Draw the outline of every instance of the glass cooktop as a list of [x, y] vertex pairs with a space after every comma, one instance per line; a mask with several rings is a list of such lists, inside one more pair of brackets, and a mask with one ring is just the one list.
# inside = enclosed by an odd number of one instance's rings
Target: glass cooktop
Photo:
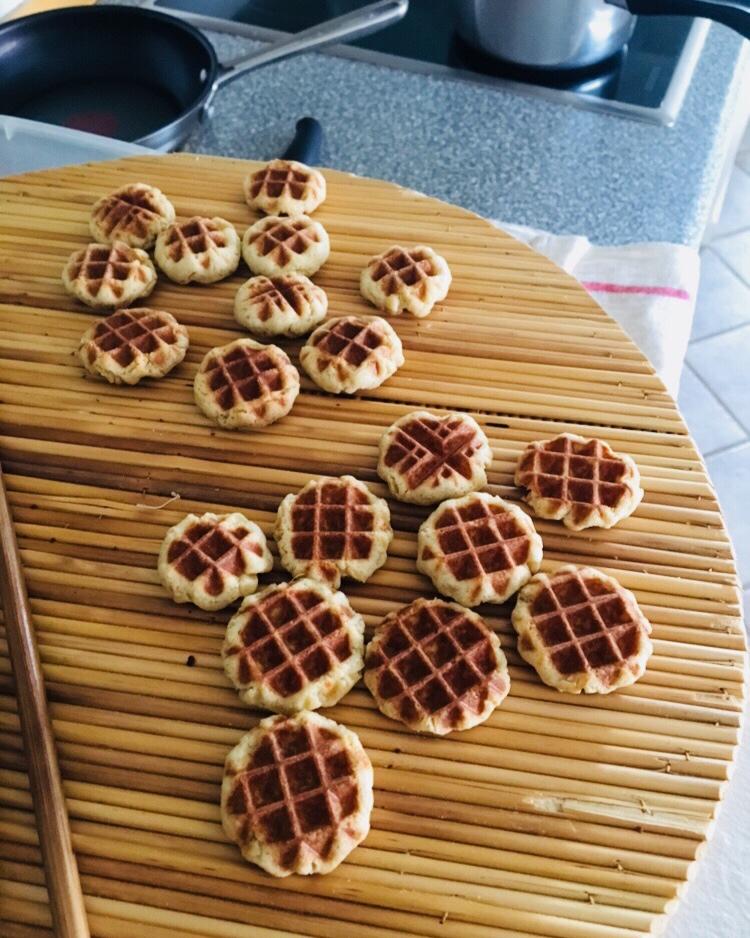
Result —
[[[328, 52], [390, 66], [511, 89], [519, 93], [539, 95], [582, 107], [603, 109], [629, 117], [669, 124], [675, 122], [691, 79], [709, 25], [705, 21], [682, 17], [643, 17], [638, 20], [632, 38], [623, 51], [600, 66], [575, 72], [545, 72], [509, 66], [468, 46], [456, 33], [457, 7], [455, 0], [411, 0], [408, 13], [399, 23], [349, 45], [331, 46]], [[308, 0], [292, 3], [275, 0], [151, 0], [147, 5], [166, 9], [203, 27], [271, 41], [365, 5], [365, 0]]]

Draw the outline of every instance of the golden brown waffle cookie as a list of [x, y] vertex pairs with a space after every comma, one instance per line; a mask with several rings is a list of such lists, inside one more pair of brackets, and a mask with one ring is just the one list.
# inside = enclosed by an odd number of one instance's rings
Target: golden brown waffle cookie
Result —
[[314, 382], [325, 390], [334, 393], [354, 393], [359, 390], [376, 388], [389, 378], [404, 362], [402, 345], [398, 336], [389, 323], [379, 317], [348, 316], [329, 319], [316, 329], [300, 352], [300, 364]]
[[524, 499], [539, 517], [562, 521], [569, 529], [580, 530], [593, 526], [609, 528], [635, 511], [643, 496], [638, 468], [630, 456], [615, 454], [606, 443], [597, 439], [588, 439], [565, 432], [554, 439], [531, 443], [520, 457], [515, 475], [515, 484], [526, 489]]
[[328, 582], [333, 588], [337, 588], [343, 575], [365, 582], [385, 561], [388, 547], [393, 536], [387, 502], [372, 494], [365, 484], [351, 476], [311, 480], [297, 494], [289, 494], [283, 499], [277, 514], [275, 533], [282, 565], [295, 576], [311, 576]]
[[213, 611], [223, 608], [240, 597], [249, 595], [257, 590], [257, 575], [272, 569], [273, 561], [262, 530], [254, 523], [238, 512], [224, 515], [206, 513], [201, 516], [190, 514], [167, 532], [161, 546], [158, 562], [158, 571], [163, 584], [177, 603], [191, 602], [205, 610]]
[[204, 414], [226, 429], [252, 429], [267, 426], [289, 413], [299, 392], [299, 374], [284, 351], [275, 345], [264, 345], [245, 337], [209, 351], [201, 362], [194, 381], [194, 395], [196, 403]]
[[290, 273], [299, 273], [312, 277], [329, 258], [330, 244], [327, 232], [321, 224], [304, 215], [292, 217], [268, 216], [249, 227], [243, 236], [242, 251], [245, 262], [253, 273], [270, 277], [275, 277]]
[[502, 603], [521, 588], [540, 567], [542, 556], [542, 542], [530, 518], [517, 506], [498, 497], [476, 491], [460, 498], [443, 502], [420, 526], [418, 538], [417, 568], [430, 577], [437, 590], [466, 606], [474, 606], [484, 603]]
[[195, 283], [207, 284], [219, 281], [234, 273], [239, 263], [241, 248], [239, 236], [231, 223], [219, 217], [209, 218], [195, 216], [184, 222], [174, 222], [157, 236], [154, 256], [159, 267], [170, 279], [180, 284]]
[[419, 598], [409, 605], [389, 614], [377, 629], [366, 650], [364, 680], [379, 708], [387, 717], [399, 720], [415, 731], [444, 735], [455, 730], [465, 730], [485, 721], [506, 696], [510, 686], [506, 660], [497, 637], [477, 614], [461, 606], [438, 599]]
[[379, 450], [378, 475], [387, 482], [393, 495], [400, 500], [411, 503], [428, 504], [459, 496], [483, 487], [487, 483], [486, 470], [492, 460], [492, 453], [485, 434], [473, 418], [466, 414], [453, 413], [440, 417], [425, 411], [414, 411], [402, 417], [388, 428], [381, 439]]
[[328, 299], [325, 292], [304, 275], [292, 273], [277, 277], [255, 276], [246, 281], [239, 289], [235, 297], [234, 314], [238, 323], [256, 335], [273, 337], [278, 336], [294, 337], [307, 333], [326, 318]]
[[641, 611], [634, 596], [613, 578], [593, 568], [567, 565], [557, 569], [552, 576], [538, 573], [522, 588], [512, 615], [512, 623], [518, 635], [518, 649], [521, 656], [534, 667], [545, 683], [561, 691], [572, 693], [607, 693], [635, 682], [644, 672], [652, 649], [650, 624]]
[[188, 331], [168, 312], [149, 308], [130, 308], [117, 311], [93, 324], [82, 336], [79, 347], [79, 356], [86, 370], [114, 384], [137, 384], [143, 377], [158, 378], [166, 374], [184, 359], [189, 343]]
[[410, 249], [394, 246], [381, 254], [371, 258], [361, 275], [360, 288], [362, 295], [377, 307], [392, 315], [405, 311], [419, 318], [427, 316], [436, 302], [443, 300], [447, 295], [451, 281], [451, 273], [446, 261], [430, 247], [420, 245]]
[[367, 835], [373, 803], [373, 776], [372, 765], [357, 735], [347, 728], [314, 712], [303, 712], [294, 716], [267, 717], [241, 739], [226, 758], [221, 796], [221, 811], [224, 830], [229, 839], [238, 845], [244, 858], [277, 877], [298, 874], [326, 873], [336, 868]]
[[363, 617], [353, 611], [345, 595], [316, 580], [300, 579], [289, 583], [275, 584], [245, 599], [240, 609], [229, 622], [222, 651], [225, 672], [239, 692], [243, 702], [251, 706], [287, 713], [333, 706], [355, 685], [362, 668], [364, 622]]
[[175, 213], [173, 205], [158, 188], [142, 183], [134, 183], [120, 188], [96, 201], [92, 209], [90, 220], [90, 231], [95, 241], [103, 243], [123, 242], [131, 246], [146, 249], [151, 247], [161, 231], [174, 221]]
[[122, 242], [116, 242], [111, 245], [91, 244], [72, 253], [63, 269], [62, 281], [66, 291], [90, 307], [103, 309], [126, 306], [138, 299], [142, 299], [151, 293], [157, 281], [156, 271], [147, 253], [141, 249], [133, 248]]
[[326, 180], [319, 171], [297, 161], [281, 159], [275, 159], [246, 177], [244, 181], [245, 198], [249, 207], [274, 215], [296, 215], [313, 212], [326, 198]]

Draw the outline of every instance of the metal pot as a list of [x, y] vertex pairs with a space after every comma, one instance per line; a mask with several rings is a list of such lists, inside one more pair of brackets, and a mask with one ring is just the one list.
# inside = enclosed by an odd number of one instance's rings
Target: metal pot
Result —
[[458, 31], [464, 40], [484, 53], [518, 66], [545, 69], [574, 69], [592, 66], [616, 54], [628, 41], [635, 27], [636, 15], [662, 14], [700, 16], [723, 22], [750, 39], [750, 3], [741, 0], [603, 0], [460, 0]]

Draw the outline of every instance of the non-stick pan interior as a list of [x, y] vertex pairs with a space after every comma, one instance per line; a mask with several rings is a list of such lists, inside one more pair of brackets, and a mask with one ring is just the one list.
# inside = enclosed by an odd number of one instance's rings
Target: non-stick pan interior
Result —
[[206, 95], [217, 63], [211, 45], [196, 30], [180, 21], [151, 11], [125, 7], [91, 7], [67, 9], [22, 19], [0, 27], [0, 112], [132, 141], [136, 141], [179, 117]]

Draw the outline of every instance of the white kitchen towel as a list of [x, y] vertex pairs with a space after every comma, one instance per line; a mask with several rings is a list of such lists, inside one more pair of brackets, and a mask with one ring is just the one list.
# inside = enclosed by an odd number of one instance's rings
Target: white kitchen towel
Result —
[[700, 256], [694, 248], [665, 242], [650, 242], [611, 246], [596, 246], [583, 236], [560, 235], [494, 220], [497, 226], [546, 256], [577, 279], [605, 310], [620, 324], [646, 355], [672, 395], [676, 397], [683, 363], [691, 330], [700, 268]]

